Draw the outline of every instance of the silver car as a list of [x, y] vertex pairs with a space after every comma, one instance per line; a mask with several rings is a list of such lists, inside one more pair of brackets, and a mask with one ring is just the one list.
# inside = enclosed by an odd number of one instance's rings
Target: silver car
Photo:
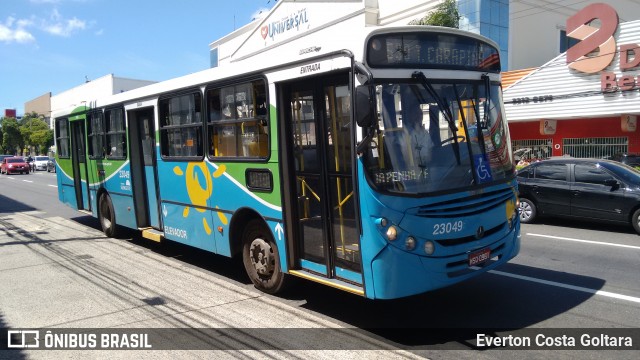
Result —
[[49, 160], [49, 156], [35, 156], [34, 162], [33, 165], [34, 170], [47, 170], [47, 164]]

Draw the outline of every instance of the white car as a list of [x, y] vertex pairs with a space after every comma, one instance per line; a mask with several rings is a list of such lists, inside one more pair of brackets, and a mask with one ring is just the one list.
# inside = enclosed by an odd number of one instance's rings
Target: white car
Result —
[[47, 165], [49, 158], [48, 156], [35, 156], [33, 166], [34, 170], [47, 170]]

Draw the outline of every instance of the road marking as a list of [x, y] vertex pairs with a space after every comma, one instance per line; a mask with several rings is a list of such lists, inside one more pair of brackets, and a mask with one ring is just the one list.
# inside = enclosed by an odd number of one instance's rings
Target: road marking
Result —
[[488, 272], [495, 274], [518, 279], [547, 285], [554, 286], [597, 295], [640, 303], [640, 298], [631, 296], [614, 293], [606, 291], [598, 290], [577, 286], [551, 281], [539, 279], [531, 277], [521, 275], [513, 274], [501, 271], [495, 270], [491, 270]]
[[22, 180], [22, 181], [30, 183], [33, 183], [33, 181], [29, 180]]
[[49, 187], [53, 187], [57, 188], [57, 185], [48, 185]]
[[540, 234], [526, 233], [526, 235], [531, 236], [547, 238], [559, 240], [579, 242], [599, 245], [603, 245], [619, 247], [635, 249], [640, 249], [640, 246], [636, 246], [620, 244], [604, 242], [593, 241], [589, 240], [584, 240], [572, 238], [560, 237]]

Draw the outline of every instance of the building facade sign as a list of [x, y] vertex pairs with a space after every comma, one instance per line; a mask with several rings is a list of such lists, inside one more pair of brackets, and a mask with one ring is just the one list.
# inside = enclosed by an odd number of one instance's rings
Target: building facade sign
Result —
[[640, 20], [619, 22], [618, 12], [608, 4], [591, 4], [567, 19], [566, 24], [567, 36], [579, 40], [575, 45], [537, 69], [529, 72], [504, 90], [505, 108], [514, 148], [532, 148], [549, 143], [551, 152], [534, 157], [563, 156], [603, 158], [620, 153], [640, 153], [640, 140], [637, 116], [640, 112]]
[[630, 115], [626, 114], [628, 115], [622, 115], [621, 120], [621, 130], [624, 132], [635, 132], [637, 129], [637, 116], [635, 115]]
[[303, 8], [285, 17], [280, 20], [271, 22], [262, 26], [260, 34], [265, 41], [268, 36], [273, 42], [279, 34], [284, 34], [290, 31], [298, 31], [309, 22], [306, 8]]
[[544, 120], [540, 120], [540, 134], [543, 135], [552, 135], [556, 133], [556, 131], [557, 125], [556, 120], [546, 120], [542, 119]]
[[[569, 67], [573, 69], [586, 73], [596, 73], [606, 68], [611, 62], [615, 56], [616, 44], [614, 36], [618, 26], [618, 16], [616, 11], [611, 6], [601, 3], [595, 3], [587, 6], [574, 15], [568, 18], [566, 25], [567, 36], [579, 40], [579, 42], [567, 50], [566, 60]], [[600, 20], [601, 26], [597, 28], [590, 25], [596, 19]]]
[[[618, 28], [619, 17], [614, 8], [609, 5], [601, 3], [595, 3], [587, 6], [567, 20], [567, 35], [580, 41], [566, 51], [566, 61], [569, 68], [585, 73], [590, 74], [601, 72], [601, 88], [602, 92], [625, 91], [640, 87], [640, 78], [633, 75], [622, 75], [618, 77], [613, 71], [602, 71], [611, 65], [617, 52], [619, 53], [619, 70], [622, 72], [631, 70], [640, 65], [640, 44], [623, 44], [618, 49], [614, 35]], [[595, 20], [599, 20], [601, 26], [597, 28], [590, 25]]]

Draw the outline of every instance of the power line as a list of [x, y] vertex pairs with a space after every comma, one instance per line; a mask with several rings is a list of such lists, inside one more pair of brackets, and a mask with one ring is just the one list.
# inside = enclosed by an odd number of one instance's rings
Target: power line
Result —
[[[542, 9], [542, 11], [527, 15], [533, 15], [538, 14], [542, 12], [547, 12], [556, 10], [562, 8], [570, 9], [573, 13], [576, 9], [569, 7], [571, 6], [588, 1], [589, 0], [579, 0], [570, 4], [564, 5], [557, 3], [551, 3], [546, 0], [544, 5], [542, 5], [525, 1], [517, 1], [517, 2], [531, 7], [522, 10], [510, 12], [511, 15], [530, 11], [536, 9]], [[516, 1], [512, 2], [515, 3]]]
[[[558, 4], [544, 0], [545, 5], [541, 5], [524, 1], [517, 1], [523, 4], [531, 7], [529, 8], [512, 12], [510, 12], [510, 17], [516, 14], [525, 12], [530, 11], [537, 8], [543, 10], [533, 13], [524, 15], [511, 18], [511, 20], [516, 20], [540, 14], [546, 12], [552, 12], [562, 16], [569, 16], [572, 14], [565, 14], [558, 11], [558, 9], [565, 8], [569, 10], [573, 13], [576, 13], [580, 9], [572, 8], [571, 6], [590, 1], [591, 0], [580, 0], [566, 5]], [[633, 3], [640, 4], [640, 0], [626, 0]], [[557, 5], [557, 6], [548, 8], [544, 6], [546, 5], [551, 6]], [[624, 18], [620, 17], [620, 13], [619, 15], [621, 21], [626, 21]]]
[[514, 12], [509, 15], [512, 15], [516, 13], [528, 11], [537, 8], [543, 10], [533, 13], [524, 15], [511, 18], [513, 20], [515, 20], [523, 18], [540, 14], [546, 12], [552, 12], [564, 16], [569, 16], [568, 14], [564, 14], [557, 11], [558, 9], [565, 8], [570, 10], [575, 13], [580, 9], [569, 8], [571, 6], [585, 2], [589, 0], [579, 0], [579, 1], [566, 5], [560, 5], [553, 8], [546, 8], [541, 6], [537, 6], [529, 3], [521, 2], [524, 4], [531, 6], [531, 8], [526, 9]]

